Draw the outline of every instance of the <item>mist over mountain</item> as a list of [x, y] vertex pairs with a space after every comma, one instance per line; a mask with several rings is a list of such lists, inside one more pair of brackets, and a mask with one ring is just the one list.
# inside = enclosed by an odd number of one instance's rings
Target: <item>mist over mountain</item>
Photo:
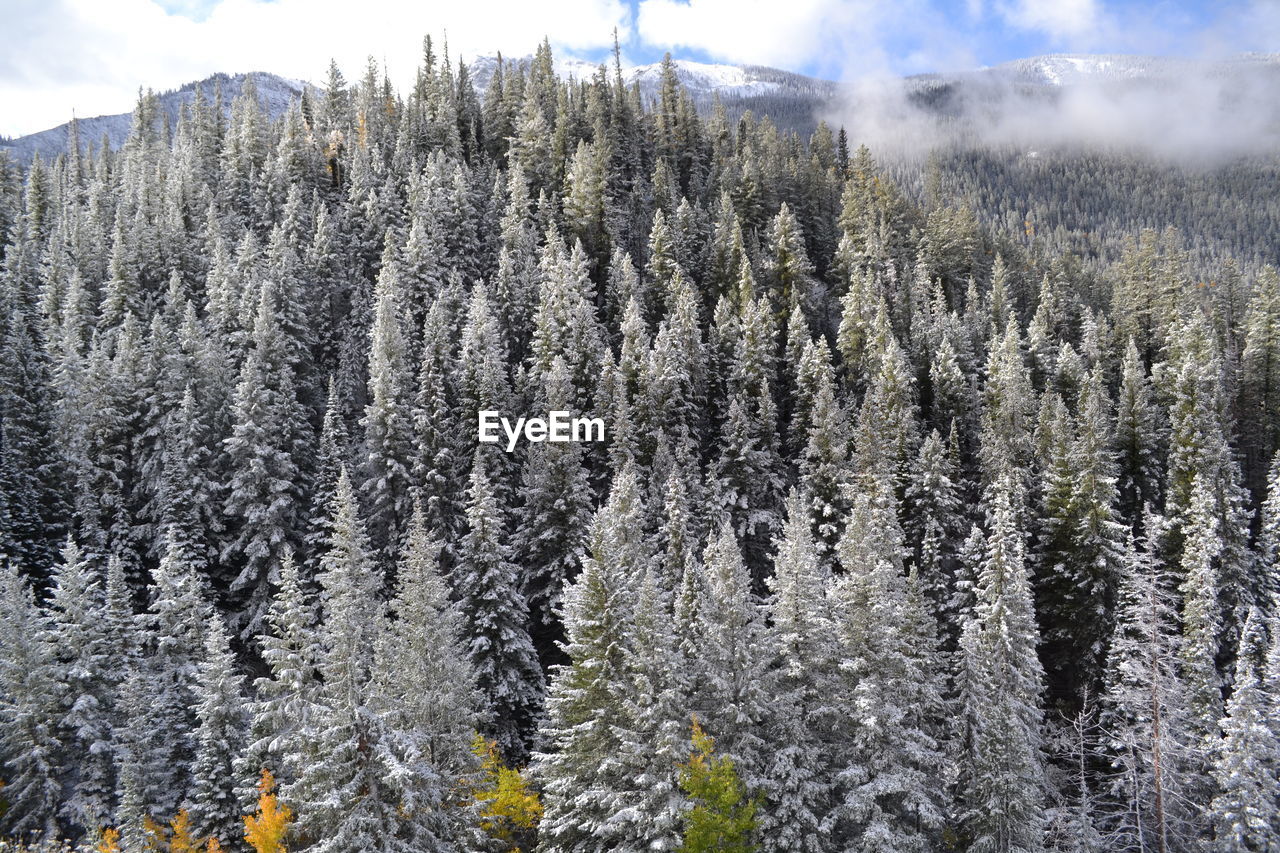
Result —
[[917, 154], [946, 145], [1087, 146], [1137, 152], [1185, 161], [1212, 163], [1228, 157], [1280, 151], [1280, 101], [1274, 96], [1280, 83], [1280, 54], [1248, 54], [1217, 61], [1141, 56], [1075, 54], [1034, 57], [975, 71], [862, 81], [843, 87], [832, 108], [822, 115], [830, 123], [845, 126], [851, 137], [899, 156]]
[[[708, 115], [719, 103], [733, 122], [747, 112], [768, 117], [778, 128], [808, 135], [822, 119], [833, 127], [845, 127], [850, 141], [866, 144], [892, 158], [916, 157], [942, 146], [1103, 147], [1198, 162], [1280, 151], [1280, 54], [1246, 54], [1221, 60], [1121, 55], [1062, 54], [1026, 58], [983, 69], [839, 83], [758, 65], [728, 65], [674, 59], [676, 75], [700, 111]], [[227, 110], [250, 74], [218, 74], [160, 95], [160, 102], [171, 123], [176, 123], [180, 106], [191, 102], [199, 86], [210, 99], [220, 85]], [[21, 163], [38, 153], [47, 160], [66, 150], [71, 126], [67, 124], [0, 143]], [[253, 74], [263, 106], [274, 119], [310, 84], [265, 72]], [[78, 119], [81, 144], [97, 146], [104, 136], [114, 149], [122, 143], [130, 128], [130, 113]], [[648, 102], [659, 97], [661, 62], [622, 68], [623, 83], [637, 86]], [[556, 61], [557, 73], [566, 78], [589, 83], [602, 65], [564, 56]], [[477, 94], [483, 98], [497, 66], [497, 56], [483, 56], [467, 66]], [[527, 66], [528, 57], [503, 60], [509, 66]]]

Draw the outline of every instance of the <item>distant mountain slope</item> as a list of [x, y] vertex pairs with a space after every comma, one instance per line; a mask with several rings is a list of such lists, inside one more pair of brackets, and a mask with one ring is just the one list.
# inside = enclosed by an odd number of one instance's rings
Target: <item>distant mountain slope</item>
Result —
[[1052, 86], [1060, 86], [1090, 82], [1133, 80], [1157, 80], [1199, 75], [1218, 77], [1280, 72], [1280, 54], [1252, 53], [1216, 60], [1134, 55], [1055, 54], [1011, 61], [976, 73], [999, 75]]
[[[836, 82], [814, 78], [765, 66], [714, 64], [679, 59], [674, 61], [677, 77], [702, 112], [709, 112], [718, 98], [732, 121], [749, 109], [758, 116], [768, 114], [779, 127], [807, 133], [816, 125], [819, 116], [832, 102], [841, 87]], [[658, 98], [661, 84], [661, 62], [622, 68], [624, 83], [638, 84], [644, 98]], [[557, 60], [556, 69], [559, 75], [582, 81], [591, 80], [600, 65], [572, 58]], [[496, 67], [496, 57], [479, 57], [469, 68], [476, 90], [482, 94], [487, 88]], [[518, 64], [528, 63], [529, 57], [506, 61]], [[612, 67], [605, 69], [612, 76]]]
[[[300, 97], [306, 84], [272, 74], [261, 73], [229, 75], [221, 73], [158, 95], [161, 107], [171, 124], [176, 124], [181, 106], [194, 100], [197, 87], [201, 88], [206, 98], [212, 101], [217, 87], [221, 86], [225, 110], [229, 111], [231, 103], [241, 92], [249, 76], [253, 77], [260, 101], [272, 118], [282, 115], [292, 101]], [[72, 123], [68, 122], [50, 129], [0, 143], [0, 150], [8, 151], [17, 161], [25, 163], [31, 161], [37, 153], [44, 159], [51, 159], [66, 151]], [[105, 136], [111, 148], [118, 148], [128, 136], [132, 121], [132, 112], [114, 115], [77, 119], [78, 131], [82, 146], [98, 147]]]
[[1150, 152], [1179, 159], [1210, 159], [1280, 151], [1280, 54], [1249, 54], [1214, 60], [1140, 56], [1063, 54], [1028, 58], [978, 70], [915, 75], [907, 78], [850, 85], [827, 116], [828, 123], [847, 127], [852, 142], [864, 142], [883, 154], [913, 157], [942, 145], [1012, 145], [1029, 149], [1064, 144]]
[[[1280, 139], [1280, 54], [1248, 54], [1217, 60], [1125, 55], [1056, 54], [1022, 59], [971, 71], [914, 75], [900, 79], [849, 86], [763, 66], [715, 64], [675, 59], [676, 74], [701, 111], [708, 114], [718, 100], [732, 122], [749, 110], [758, 116], [768, 115], [777, 127], [807, 135], [822, 117], [831, 124], [848, 126], [852, 142], [867, 142], [884, 153], [917, 151], [937, 144], [939, 132], [971, 141], [1039, 144], [1046, 139], [1113, 143], [1145, 133], [1165, 147], [1255, 150], [1259, 139], [1267, 146]], [[198, 85], [211, 97], [220, 82], [227, 107], [242, 89], [247, 76], [219, 74], [159, 96], [166, 115], [175, 123], [181, 104], [190, 102]], [[0, 143], [20, 162], [28, 162], [37, 153], [49, 159], [66, 150], [70, 124]], [[280, 115], [307, 84], [268, 73], [253, 74], [263, 105], [273, 117]], [[81, 143], [96, 146], [104, 137], [117, 148], [129, 134], [130, 113], [78, 120]], [[661, 63], [623, 67], [624, 82], [638, 84], [645, 99], [658, 98], [661, 82]], [[564, 56], [556, 62], [559, 75], [585, 82], [596, 74], [599, 64]], [[467, 68], [479, 94], [486, 92], [497, 65], [496, 56], [476, 58]], [[514, 66], [529, 63], [529, 56], [506, 61]]]

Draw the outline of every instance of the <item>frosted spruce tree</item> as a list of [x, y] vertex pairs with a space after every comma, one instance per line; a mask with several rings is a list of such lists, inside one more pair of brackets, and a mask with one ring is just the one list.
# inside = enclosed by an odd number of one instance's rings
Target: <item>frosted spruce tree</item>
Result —
[[466, 781], [475, 770], [476, 758], [471, 749], [482, 699], [476, 686], [476, 676], [464, 647], [460, 614], [455, 610], [439, 566], [440, 543], [431, 538], [420, 506], [411, 517], [397, 574], [397, 593], [390, 603], [390, 613], [376, 642], [371, 704], [381, 718], [389, 745], [409, 781], [401, 806], [407, 814], [407, 832], [421, 848], [444, 851], [469, 849], [475, 817], [463, 796]]
[[91, 830], [109, 824], [114, 786], [112, 727], [117, 690], [118, 658], [113, 652], [128, 641], [124, 638], [112, 636], [112, 621], [99, 571], [87, 561], [73, 539], [68, 538], [52, 578], [47, 641], [57, 650], [53, 673], [59, 688], [60, 723], [58, 728], [69, 754], [80, 756], [78, 773], [64, 795], [63, 818], [65, 824]]
[[1218, 848], [1230, 852], [1264, 850], [1277, 846], [1280, 822], [1280, 780], [1276, 772], [1280, 764], [1280, 745], [1268, 720], [1269, 711], [1260, 672], [1265, 656], [1266, 637], [1261, 612], [1255, 608], [1247, 619], [1238, 654], [1232, 693], [1221, 726], [1224, 736], [1217, 746], [1213, 775], [1219, 791], [1211, 803]]
[[966, 678], [961, 688], [963, 719], [973, 727], [966, 734], [960, 789], [963, 825], [973, 850], [1035, 851], [1044, 849], [1043, 812], [1046, 784], [1042, 746], [1043, 713], [1040, 705], [1044, 677], [1036, 651], [1038, 635], [1025, 556], [1024, 536], [1017, 521], [1015, 504], [1019, 487], [1013, 473], [1005, 473], [992, 486], [990, 500], [991, 525], [982, 562], [975, 573], [975, 603], [962, 629], [961, 644]]
[[838, 551], [842, 573], [832, 586], [829, 599], [838, 642], [834, 651], [839, 674], [833, 688], [840, 699], [833, 740], [834, 804], [826, 825], [837, 848], [900, 850], [929, 850], [939, 833], [945, 812], [943, 784], [943, 753], [938, 738], [943, 706], [935, 630], [916, 576], [908, 576], [903, 561], [905, 548], [888, 477], [873, 484], [871, 493], [856, 496]]
[[519, 588], [516, 568], [512, 562], [506, 519], [489, 476], [483, 450], [478, 448], [474, 456], [466, 516], [468, 531], [461, 546], [458, 563], [453, 572], [452, 584], [462, 615], [467, 653], [490, 713], [482, 723], [482, 730], [495, 739], [507, 760], [519, 764], [526, 760], [544, 690], [543, 676], [528, 631], [528, 608]]
[[383, 607], [380, 602], [381, 576], [373, 561], [348, 474], [344, 468], [339, 477], [333, 506], [332, 534], [319, 576], [323, 599], [323, 617], [318, 630], [319, 659], [316, 667], [321, 680], [305, 748], [297, 763], [298, 780], [284, 790], [299, 815], [298, 838], [312, 850], [351, 853], [355, 851], [408, 851], [416, 848], [402, 808], [405, 780], [389, 747], [386, 728], [371, 706], [370, 686], [374, 663], [374, 649]]
[[242, 685], [223, 618], [216, 613], [208, 618], [203, 658], [198, 665], [196, 716], [198, 720], [192, 784], [187, 801], [192, 824], [198, 836], [217, 839], [228, 847], [238, 844], [243, 836], [242, 807], [237, 795], [237, 760], [244, 748], [248, 717]]
[[823, 826], [833, 794], [826, 777], [832, 765], [830, 742], [840, 722], [835, 629], [826, 591], [831, 578], [819, 555], [802, 497], [793, 492], [787, 503], [788, 512], [775, 560], [775, 574], [771, 581], [769, 650], [776, 663], [774, 706], [768, 721], [767, 740], [775, 748], [765, 771], [766, 807], [762, 815], [762, 845], [769, 850], [814, 853], [831, 849], [829, 827]]
[[30, 833], [57, 837], [60, 824], [59, 813], [63, 795], [61, 777], [65, 746], [60, 728], [58, 672], [54, 639], [46, 617], [37, 606], [28, 584], [19, 574], [17, 565], [8, 561], [0, 571], [0, 722], [0, 748], [6, 781], [4, 796], [8, 806], [0, 824], [7, 835], [20, 836]]

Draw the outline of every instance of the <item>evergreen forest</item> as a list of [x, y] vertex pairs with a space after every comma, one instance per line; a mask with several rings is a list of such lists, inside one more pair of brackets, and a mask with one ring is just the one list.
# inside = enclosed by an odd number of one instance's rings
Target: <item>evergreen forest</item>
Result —
[[[339, 68], [274, 119], [248, 86], [233, 100], [203, 89], [172, 123], [144, 92], [121, 148], [76, 136], [56, 161], [0, 159], [0, 830], [0, 851], [409, 853], [653, 851], [1107, 853], [1280, 851], [1280, 288], [1275, 157], [1191, 170], [1121, 151], [1017, 153], [956, 145], [914, 165], [868, 149], [834, 125], [696, 107], [668, 58], [656, 97], [624, 84], [617, 56], [587, 80], [558, 79], [546, 41], [528, 61], [500, 62], [484, 90], [428, 38], [413, 87], [399, 92], [375, 62], [349, 81]], [[540, 417], [555, 409], [605, 420], [605, 442], [479, 443], [478, 412]]]

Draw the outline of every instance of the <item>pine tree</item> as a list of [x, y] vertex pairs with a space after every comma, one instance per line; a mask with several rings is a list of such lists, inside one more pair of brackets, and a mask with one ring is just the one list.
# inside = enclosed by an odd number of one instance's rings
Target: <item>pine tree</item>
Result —
[[[1110, 451], [1108, 403], [1100, 374], [1093, 370], [1081, 389], [1077, 423], [1066, 423], [1061, 435], [1052, 440], [1043, 466], [1045, 483], [1040, 514], [1041, 533], [1038, 558], [1037, 603], [1044, 643], [1043, 652], [1053, 697], [1075, 703], [1084, 691], [1098, 689], [1106, 643], [1112, 628], [1110, 620], [1121, 559], [1123, 527], [1116, 517], [1117, 494]], [[1045, 400], [1058, 400], [1056, 394], [1046, 394]]]
[[236, 664], [222, 616], [214, 614], [208, 621], [203, 659], [199, 663], [196, 715], [199, 721], [197, 733], [192, 787], [188, 797], [188, 807], [197, 836], [215, 839], [228, 846], [237, 844], [243, 833], [237, 790], [236, 762], [243, 748], [247, 725], [247, 719], [241, 677], [236, 670]]
[[883, 480], [873, 492], [857, 495], [838, 553], [843, 572], [830, 594], [839, 645], [836, 653], [841, 677], [836, 687], [849, 721], [839, 727], [849, 734], [837, 734], [835, 751], [835, 803], [827, 824], [837, 847], [864, 850], [923, 850], [932, 848], [944, 816], [941, 776], [943, 757], [934, 729], [942, 708], [935, 633], [915, 580], [904, 573], [902, 536], [888, 483]]
[[188, 553], [173, 539], [153, 574], [150, 607], [142, 618], [151, 654], [139, 663], [142, 678], [138, 686], [147, 693], [132, 698], [147, 702], [147, 711], [136, 719], [129, 719], [138, 709], [125, 706], [121, 715], [133, 726], [139, 727], [135, 759], [144, 762], [142, 779], [149, 814], [174, 815], [190, 784], [193, 759], [196, 753], [198, 667], [205, 654], [205, 631], [211, 611], [202, 580]]
[[991, 528], [983, 561], [976, 574], [975, 605], [964, 626], [961, 643], [971, 681], [963, 685], [964, 719], [973, 721], [973, 730], [968, 734], [962, 786], [963, 824], [972, 849], [1006, 851], [1043, 849], [1044, 803], [1046, 783], [1041, 753], [1043, 718], [1040, 702], [1043, 674], [1036, 652], [1038, 636], [1025, 557], [1024, 535], [1018, 526], [1015, 505], [1018, 487], [1013, 473], [1006, 473], [994, 484], [991, 497]]
[[963, 514], [961, 508], [961, 485], [958, 481], [955, 456], [959, 453], [953, 442], [945, 442], [937, 430], [933, 430], [922, 442], [912, 481], [906, 491], [908, 541], [914, 546], [915, 560], [923, 591], [940, 613], [950, 596], [955, 579], [956, 562], [963, 535]]
[[695, 679], [694, 708], [710, 732], [717, 732], [723, 753], [733, 759], [749, 789], [755, 791], [761, 784], [767, 750], [763, 737], [763, 726], [769, 715], [764, 651], [767, 642], [764, 615], [751, 590], [751, 580], [731, 525], [727, 521], [710, 537], [703, 559], [705, 580], [697, 606]]
[[474, 455], [466, 515], [468, 528], [453, 575], [453, 587], [462, 614], [467, 655], [477, 675], [477, 682], [490, 712], [481, 729], [495, 739], [508, 763], [521, 764], [526, 759], [544, 690], [543, 676], [528, 630], [528, 608], [519, 588], [516, 568], [510, 561], [511, 552], [504, 514], [487, 471], [483, 452], [478, 449]]
[[1182, 558], [1180, 591], [1182, 595], [1181, 619], [1182, 635], [1181, 656], [1184, 678], [1189, 692], [1191, 724], [1196, 735], [1202, 742], [1207, 754], [1211, 744], [1218, 739], [1217, 725], [1222, 713], [1221, 685], [1216, 663], [1218, 653], [1219, 611], [1218, 607], [1219, 581], [1217, 559], [1221, 551], [1217, 520], [1213, 515], [1212, 496], [1201, 477], [1197, 476], [1194, 484], [1188, 521], [1184, 527], [1185, 541]]
[[59, 702], [55, 648], [46, 615], [37, 607], [32, 592], [14, 564], [7, 561], [0, 573], [0, 717], [0, 755], [3, 759], [6, 809], [0, 824], [8, 835], [19, 836], [32, 833], [51, 838], [58, 838], [60, 809], [63, 792], [60, 780], [65, 746], [59, 732]]
[[1280, 557], [1280, 454], [1273, 458], [1267, 480], [1266, 497], [1260, 508], [1260, 526], [1257, 539], [1257, 571], [1262, 580], [1259, 603], [1268, 613], [1276, 613], [1280, 607], [1280, 577], [1276, 572], [1277, 561]]
[[313, 730], [311, 720], [317, 709], [319, 683], [316, 670], [319, 653], [315, 608], [306, 594], [297, 562], [288, 553], [282, 562], [280, 583], [275, 592], [267, 620], [269, 631], [260, 640], [262, 657], [271, 672], [254, 680], [255, 696], [250, 705], [251, 720], [246, 747], [240, 758], [236, 774], [243, 787], [240, 792], [242, 804], [248, 804], [255, 797], [255, 790], [247, 787], [255, 775], [274, 767], [279, 778], [291, 782], [297, 778]]
[[[585, 449], [580, 442], [531, 444], [523, 469], [521, 494], [523, 506], [513, 538], [513, 549], [521, 570], [520, 585], [529, 607], [531, 635], [544, 666], [563, 661], [558, 646], [561, 635], [558, 615], [563, 589], [576, 573], [585, 547], [592, 502], [592, 490], [584, 463]], [[573, 405], [570, 379], [564, 360], [558, 357], [544, 378], [541, 394], [546, 411], [567, 411]]]
[[765, 850], [816, 853], [829, 849], [827, 830], [823, 825], [831, 794], [826, 772], [831, 759], [825, 742], [840, 721], [835, 692], [836, 671], [834, 626], [825, 593], [830, 571], [821, 560], [801, 498], [794, 491], [787, 502], [788, 515], [775, 558], [775, 574], [770, 580], [770, 650], [777, 671], [772, 712], [768, 721], [768, 740], [774, 750], [765, 772], [765, 800], [761, 815], [761, 845]]
[[398, 317], [403, 300], [397, 265], [393, 264], [382, 268], [375, 291], [374, 324], [370, 331], [369, 370], [369, 400], [362, 423], [365, 432], [364, 477], [361, 491], [367, 506], [370, 535], [383, 566], [390, 571], [411, 511], [410, 481], [411, 419], [405, 344]]
[[379, 596], [381, 577], [373, 562], [350, 479], [344, 468], [339, 477], [333, 506], [332, 537], [321, 567], [320, 579], [325, 611], [319, 630], [320, 655], [317, 667], [321, 682], [305, 752], [298, 761], [299, 778], [284, 791], [300, 816], [298, 827], [301, 840], [317, 851], [405, 851], [416, 849], [404, 831], [402, 777], [388, 748], [386, 729], [370, 707], [370, 684], [374, 662], [374, 648], [382, 611]]
[[1217, 745], [1214, 772], [1219, 791], [1211, 804], [1219, 849], [1226, 851], [1249, 851], [1270, 849], [1280, 843], [1277, 835], [1280, 824], [1280, 780], [1275, 773], [1280, 761], [1280, 746], [1267, 719], [1266, 699], [1258, 670], [1266, 645], [1261, 612], [1255, 608], [1248, 617], [1238, 652], [1232, 693], [1222, 722], [1223, 738]]
[[1144, 844], [1143, 838], [1167, 850], [1192, 838], [1192, 815], [1187, 797], [1196, 749], [1188, 725], [1188, 694], [1178, 670], [1179, 641], [1175, 600], [1161, 576], [1156, 545], [1166, 525], [1162, 518], [1149, 513], [1144, 520], [1145, 539], [1138, 548], [1129, 540], [1118, 595], [1116, 624], [1108, 654], [1101, 721], [1111, 759], [1110, 787], [1118, 806], [1110, 835], [1120, 847]]
[[230, 541], [223, 550], [222, 559], [236, 573], [229, 587], [237, 601], [236, 625], [246, 634], [257, 634], [269, 604], [270, 584], [275, 582], [284, 550], [291, 545], [302, 499], [299, 457], [302, 425], [291, 369], [285, 360], [270, 291], [264, 288], [253, 325], [255, 345], [242, 364], [234, 396], [232, 432], [223, 442], [231, 473], [224, 512], [232, 524]]
[[435, 850], [466, 849], [469, 815], [458, 801], [458, 791], [476, 763], [471, 747], [481, 697], [476, 688], [476, 678], [463, 649], [461, 620], [454, 609], [437, 561], [441, 545], [430, 538], [421, 508], [412, 516], [398, 573], [397, 593], [390, 606], [395, 618], [389, 619], [377, 641], [372, 691], [374, 705], [387, 731], [390, 747], [408, 781], [401, 806], [408, 814], [408, 830], [417, 845]]
[[78, 756], [76, 777], [66, 795], [63, 811], [65, 823], [88, 830], [107, 825], [114, 786], [111, 725], [115, 694], [112, 646], [124, 638], [113, 637], [102, 582], [72, 539], [68, 539], [53, 575], [49, 614], [49, 636], [45, 639], [58, 650], [54, 676], [60, 687], [59, 705], [62, 713], [59, 728], [69, 754]]
[[639, 523], [643, 512], [634, 465], [628, 464], [618, 475], [608, 503], [597, 512], [591, 528], [588, 554], [576, 579], [566, 587], [563, 610], [566, 638], [564, 649], [570, 663], [554, 668], [547, 700], [547, 719], [542, 729], [547, 749], [535, 754], [535, 770], [545, 793], [546, 810], [540, 829], [544, 845], [551, 849], [607, 851], [628, 845], [640, 846], [634, 833], [646, 833], [648, 828], [632, 821], [616, 821], [622, 793], [634, 784], [627, 781], [619, 726], [629, 694], [627, 634], [633, 614], [632, 598], [651, 558]]
[[415, 400], [413, 442], [416, 448], [413, 471], [413, 480], [430, 528], [444, 540], [443, 558], [446, 566], [451, 566], [456, 556], [455, 540], [461, 523], [461, 484], [464, 474], [462, 466], [465, 462], [458, 450], [458, 413], [452, 401], [448, 362], [452, 355], [447, 324], [447, 300], [440, 296], [432, 304], [423, 327], [422, 361], [418, 374], [417, 396]]
[[331, 534], [329, 526], [331, 507], [335, 492], [337, 477], [349, 454], [349, 437], [335, 378], [331, 375], [329, 379], [327, 397], [317, 450], [316, 466], [305, 534], [305, 548], [306, 562], [313, 566], [317, 565]]
[[1120, 382], [1120, 392], [1116, 399], [1116, 448], [1119, 459], [1119, 476], [1120, 508], [1130, 520], [1142, 515], [1142, 507], [1148, 503], [1155, 503], [1160, 497], [1160, 448], [1161, 426], [1155, 404], [1152, 400], [1151, 383], [1138, 356], [1138, 346], [1131, 340], [1125, 351], [1123, 371]]
[[807, 440], [800, 462], [800, 482], [809, 498], [815, 543], [828, 570], [834, 565], [836, 544], [841, 534], [841, 519], [845, 506], [845, 490], [850, 478], [847, 439], [848, 429], [844, 410], [836, 398], [834, 382], [829, 368], [821, 375], [813, 398]]

